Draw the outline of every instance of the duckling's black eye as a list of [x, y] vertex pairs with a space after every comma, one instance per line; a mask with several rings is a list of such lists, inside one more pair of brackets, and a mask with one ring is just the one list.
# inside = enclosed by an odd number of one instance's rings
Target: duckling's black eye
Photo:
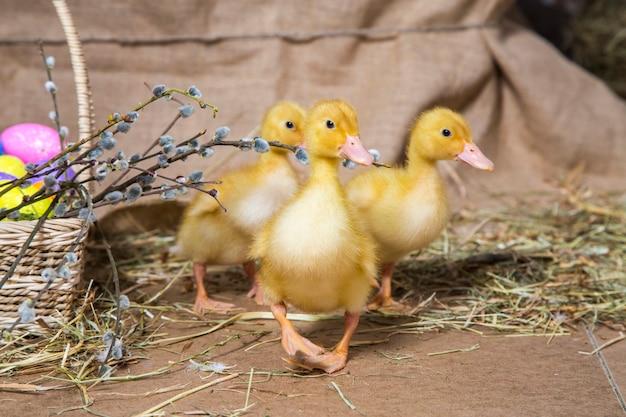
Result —
[[448, 129], [442, 129], [441, 132], [444, 137], [450, 137], [452, 136], [452, 132]]
[[295, 127], [294, 123], [290, 121], [287, 121], [285, 124], [286, 127], [291, 130], [292, 129], [296, 128]]
[[334, 129], [335, 127], [335, 125], [333, 121], [331, 120], [327, 120], [326, 123], [326, 127], [329, 129]]

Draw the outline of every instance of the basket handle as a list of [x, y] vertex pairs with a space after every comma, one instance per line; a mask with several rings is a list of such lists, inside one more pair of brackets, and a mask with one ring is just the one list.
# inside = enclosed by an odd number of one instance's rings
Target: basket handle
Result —
[[[84, 58], [83, 49], [72, 16], [65, 0], [52, 0], [53, 3], [64, 31], [70, 55], [72, 65], [77, 96], [78, 110], [78, 134], [80, 139], [90, 136], [95, 129], [95, 120], [88, 73]], [[90, 192], [93, 192], [93, 184], [89, 182]]]

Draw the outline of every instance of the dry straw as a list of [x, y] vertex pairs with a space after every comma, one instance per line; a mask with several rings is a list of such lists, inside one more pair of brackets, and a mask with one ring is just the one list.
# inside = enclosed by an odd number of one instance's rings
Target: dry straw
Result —
[[626, 35], [624, 31], [626, 24], [626, 7], [623, 0], [595, 0], [585, 2], [582, 10], [574, 19], [572, 26], [566, 36], [563, 48], [572, 58], [576, 62], [605, 81], [617, 93], [626, 99], [626, 74], [623, 69], [626, 65]]
[[[554, 337], [568, 336], [577, 330], [580, 323], [592, 326], [602, 323], [622, 331], [626, 315], [626, 276], [623, 263], [626, 253], [626, 221], [608, 214], [623, 212], [626, 203], [620, 195], [597, 197], [579, 188], [563, 187], [567, 199], [548, 198], [541, 204], [527, 204], [513, 208], [501, 207], [457, 214], [445, 234], [425, 251], [417, 253], [401, 262], [394, 277], [396, 296], [417, 307], [411, 316], [387, 316], [377, 313], [364, 313], [363, 322], [355, 342], [362, 346], [387, 343], [396, 334], [419, 334], [435, 330], [454, 329], [492, 336], [517, 337], [543, 337], [548, 344]], [[257, 339], [242, 355], [265, 343], [277, 343], [275, 336], [266, 330], [263, 321], [272, 319], [269, 312], [244, 312], [228, 317], [208, 317], [201, 320], [190, 311], [190, 305], [173, 304], [163, 299], [181, 285], [170, 286], [168, 292], [160, 291], [174, 281], [189, 280], [192, 272], [189, 263], [166, 252], [174, 240], [172, 233], [153, 232], [140, 235], [126, 235], [110, 242], [114, 249], [123, 290], [134, 302], [123, 312], [119, 337], [128, 349], [121, 359], [109, 362], [111, 373], [100, 375], [95, 356], [105, 348], [100, 335], [116, 325], [115, 301], [106, 297], [83, 302], [74, 312], [75, 318], [56, 332], [35, 340], [18, 337], [0, 347], [0, 375], [47, 373], [48, 384], [79, 388], [85, 404], [91, 404], [90, 390], [102, 383], [133, 382], [181, 369], [210, 356], [212, 350], [244, 337]], [[181, 349], [181, 359], [143, 374], [130, 374], [115, 371], [126, 364], [145, 359], [151, 349]], [[111, 267], [104, 249], [95, 246], [89, 250], [88, 268], [107, 277]], [[253, 375], [272, 377], [312, 377], [316, 375], [279, 369], [262, 371], [256, 368]], [[184, 347], [192, 341], [211, 334], [213, 342], [201, 352], [186, 355]], [[340, 315], [293, 314], [291, 320], [342, 320]], [[437, 355], [469, 351], [479, 347], [461, 345], [461, 349], [431, 353]], [[248, 372], [225, 369], [219, 375], [249, 376]], [[245, 280], [237, 267], [225, 271], [239, 276], [242, 284]], [[181, 394], [190, 396], [195, 389]], [[624, 343], [621, 338], [612, 343]]]

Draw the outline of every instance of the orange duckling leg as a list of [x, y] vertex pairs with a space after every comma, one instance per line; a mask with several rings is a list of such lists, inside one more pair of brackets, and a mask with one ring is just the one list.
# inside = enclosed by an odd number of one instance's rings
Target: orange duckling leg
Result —
[[392, 277], [395, 266], [394, 261], [383, 265], [381, 269], [381, 282], [380, 289], [374, 297], [373, 301], [368, 305], [368, 309], [373, 311], [376, 310], [393, 314], [406, 314], [413, 310], [412, 307], [398, 302], [393, 299], [391, 294], [392, 290]]
[[320, 369], [330, 374], [340, 370], [344, 368], [347, 362], [349, 344], [357, 328], [360, 317], [360, 312], [350, 312], [346, 311], [344, 315], [344, 335], [333, 351], [329, 353], [303, 357], [297, 361], [288, 361], [307, 369]]
[[256, 269], [256, 260], [251, 260], [243, 263], [243, 267], [244, 271], [251, 281], [252, 287], [247, 294], [247, 298], [253, 298], [257, 305], [265, 305], [265, 300], [261, 289], [258, 284], [258, 281]]
[[197, 289], [194, 307], [195, 312], [201, 315], [207, 312], [227, 313], [238, 308], [234, 304], [217, 301], [209, 298], [204, 285], [204, 280], [206, 272], [206, 264], [199, 262], [193, 262], [193, 271]]
[[[271, 306], [271, 312], [280, 325], [281, 326], [282, 336], [281, 344], [288, 355], [292, 358], [296, 358], [312, 356], [316, 356], [322, 353], [325, 350], [299, 334], [292, 324], [287, 318], [287, 309], [284, 302], [274, 303]], [[292, 363], [291, 359], [286, 361]]]

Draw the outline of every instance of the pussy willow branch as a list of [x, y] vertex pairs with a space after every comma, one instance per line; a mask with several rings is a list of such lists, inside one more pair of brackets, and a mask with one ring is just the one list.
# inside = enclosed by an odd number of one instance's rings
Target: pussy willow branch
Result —
[[[149, 156], [145, 156], [158, 144], [159, 139], [158, 138], [142, 153], [142, 157], [134, 163], [138, 163], [144, 160], [157, 155], [157, 153]], [[160, 136], [167, 134], [173, 127], [177, 121], [181, 120], [182, 116], [179, 111], [171, 123], [164, 129]], [[109, 187], [113, 187], [116, 185], [129, 174], [129, 170], [123, 173], [110, 184]]]
[[[214, 144], [209, 145], [209, 143], [203, 144], [197, 149], [191, 149], [184, 153], [175, 156], [180, 156], [180, 158], [176, 158], [172, 157], [168, 158], [167, 162], [170, 163], [175, 161], [179, 159], [183, 159], [191, 155], [199, 153], [203, 148], [207, 148], [214, 145]], [[185, 146], [189, 144], [193, 141], [206, 134], [207, 129], [203, 129], [192, 137], [188, 139], [182, 141], [176, 145], [176, 147]], [[163, 154], [163, 151], [157, 151], [151, 154], [147, 154], [147, 150], [142, 157], [133, 162], [136, 163], [142, 162]], [[160, 166], [155, 169], [161, 168]], [[158, 144], [158, 138], [157, 141]]]
[[[200, 153], [204, 149], [216, 146], [232, 146], [242, 149], [246, 146], [250, 146], [241, 140], [235, 141], [226, 141], [216, 142], [212, 139], [209, 141], [199, 146], [199, 149], [191, 149], [185, 152], [170, 157], [166, 160], [170, 164], [182, 159], [184, 159], [192, 155]], [[94, 197], [94, 203], [100, 202], [106, 195], [112, 191], [120, 191], [137, 182], [137, 177], [135, 176], [122, 183], [115, 186], [111, 186]], [[268, 142], [270, 146], [272, 146], [287, 149], [293, 152], [297, 151], [300, 147], [283, 144], [276, 141]], [[155, 164], [145, 169], [144, 174], [155, 174], [160, 170], [165, 168], [161, 167], [157, 162]], [[201, 136], [206, 134], [206, 129], [201, 131], [193, 137], [182, 142], [177, 146], [182, 146], [187, 144]], [[149, 156], [153, 157], [161, 153], [156, 153]], [[144, 159], [150, 159], [147, 155]]]
[[[61, 132], [61, 128], [59, 112], [56, 94], [56, 92], [54, 89], [50, 91], [52, 98], [54, 110], [54, 121], [59, 135], [60, 149], [63, 149], [64, 146], [63, 139], [60, 134]], [[43, 43], [40, 39], [38, 43], [40, 54], [44, 62], [44, 67], [46, 71], [47, 75], [48, 81], [52, 82], [53, 80], [52, 76], [51, 69], [47, 62], [47, 58], [44, 50]]]
[[300, 147], [292, 145], [284, 144], [278, 141], [268, 141], [268, 145], [289, 150], [295, 153], [298, 149]]
[[[187, 145], [191, 142], [206, 134], [207, 129], [203, 129], [192, 137], [188, 139], [184, 140], [177, 145], [177, 147]], [[143, 156], [135, 162], [138, 163], [147, 160], [163, 153], [160, 151], [148, 155], [146, 150]], [[191, 155], [198, 152], [196, 150], [192, 150], [185, 155]], [[156, 142], [158, 144], [158, 138]], [[201, 145], [204, 146], [206, 147], [206, 145]]]
[[[38, 166], [34, 171], [23, 176], [0, 188], [0, 197], [10, 190], [19, 186], [39, 173], [43, 170], [52, 166], [57, 161], [70, 153], [74, 152], [87, 142], [97, 138], [103, 133], [121, 121], [121, 119], [109, 120], [107, 124], [91, 136], [82, 139], [64, 149], [48, 161]], [[152, 96], [151, 98], [135, 107], [129, 112], [137, 112], [154, 102], [161, 99], [168, 99], [175, 93], [185, 96], [197, 102], [201, 108], [210, 107], [213, 111], [213, 117], [217, 115], [218, 108], [190, 94], [188, 91], [176, 88], [169, 88], [160, 97]]]
[[[178, 121], [182, 119], [182, 115], [179, 111], [170, 123], [164, 130], [161, 134], [160, 136], [162, 136], [168, 133]], [[144, 152], [142, 156], [144, 156], [159, 144], [158, 143], [159, 139], [157, 138]]]
[[[137, 182], [137, 175], [120, 184], [112, 183], [104, 190], [99, 193], [93, 198], [96, 203], [102, 200], [106, 195], [112, 191], [120, 191]], [[192, 149], [185, 153], [168, 158], [167, 162], [171, 163], [178, 160], [199, 152], [199, 150]], [[158, 170], [163, 169], [158, 163], [155, 163], [148, 168], [142, 169], [143, 170], [142, 174], [156, 173]], [[206, 133], [206, 129], [200, 132], [193, 137], [182, 142], [179, 146], [186, 144], [193, 140], [198, 138]], [[160, 152], [147, 156], [145, 155], [141, 158], [133, 163], [135, 164], [149, 159], [161, 153]], [[131, 166], [132, 168], [137, 168]]]
[[106, 365], [115, 345], [115, 341], [119, 338], [119, 334], [121, 323], [120, 289], [119, 276], [115, 260], [110, 246], [103, 231], [99, 225], [99, 224], [96, 220], [95, 225], [97, 230], [100, 235], [102, 243], [106, 252], [112, 271], [115, 290], [116, 317], [116, 321], [113, 334], [113, 337], [106, 351], [104, 359], [101, 364], [99, 374], [102, 376], [105, 372]]
[[[71, 166], [79, 164], [86, 164], [84, 170], [88, 170], [92, 161], [84, 161], [80, 159], [67, 164], [61, 168], [57, 168], [51, 167], [49, 163], [42, 165], [31, 174], [27, 174], [21, 178], [13, 181], [10, 185], [0, 188], [0, 197], [9, 190], [18, 186], [28, 179], [38, 174], [42, 175], [48, 173], [58, 171], [57, 178]], [[51, 196], [42, 189], [25, 199], [22, 203], [17, 206], [11, 208], [0, 213], [0, 220], [6, 217], [12, 212], [36, 202], [43, 200]], [[136, 178], [126, 182], [124, 186], [120, 187], [113, 187], [109, 186], [94, 198], [94, 202], [98, 202], [102, 200], [106, 194], [115, 190], [124, 189], [129, 185], [137, 182]], [[80, 182], [83, 183], [96, 180], [94, 175]], [[154, 171], [158, 170], [160, 166], [156, 164], [149, 169]], [[50, 168], [42, 172], [41, 169], [46, 165]], [[197, 138], [200, 134], [204, 134], [206, 130], [193, 137]], [[86, 156], [89, 151], [86, 151], [82, 156]], [[67, 148], [72, 149], [77, 145]], [[92, 135], [92, 139], [98, 136]], [[194, 139], [192, 138], [186, 141], [188, 142]], [[108, 126], [112, 126], [110, 123]], [[141, 104], [138, 108], [142, 106]], [[78, 176], [77, 174], [74, 178]]]
[[[223, 207], [217, 198], [217, 196], [213, 196], [209, 191], [202, 188], [203, 185], [212, 184], [218, 184], [222, 182], [218, 181], [202, 181], [194, 184], [184, 183], [177, 183], [175, 179], [160, 176], [158, 177], [164, 179], [174, 182], [168, 185], [166, 189], [159, 188], [148, 191], [144, 191], [141, 196], [159, 195], [160, 194], [167, 190], [173, 190], [187, 187], [211, 195], [218, 203], [222, 207]], [[119, 200], [104, 201], [102, 200], [92, 205], [94, 209], [109, 205], [113, 205], [125, 202], [129, 199], [123, 195]], [[67, 218], [74, 217], [80, 210], [74, 209], [69, 211], [62, 217]]]

